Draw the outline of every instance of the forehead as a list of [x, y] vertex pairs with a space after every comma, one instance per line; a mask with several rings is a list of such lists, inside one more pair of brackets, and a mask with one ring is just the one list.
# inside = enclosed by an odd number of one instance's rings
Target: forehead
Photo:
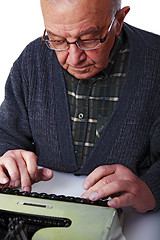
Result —
[[96, 30], [97, 30], [107, 24], [110, 20], [111, 4], [110, 5], [111, 0], [75, 0], [74, 5], [66, 2], [65, 4], [63, 0], [63, 5], [62, 3], [61, 5], [60, 0], [58, 4], [54, 4], [47, 0], [43, 0], [41, 3], [45, 26], [48, 30], [56, 29], [60, 31], [67, 31], [71, 32], [76, 30], [85, 31], [85, 29]]

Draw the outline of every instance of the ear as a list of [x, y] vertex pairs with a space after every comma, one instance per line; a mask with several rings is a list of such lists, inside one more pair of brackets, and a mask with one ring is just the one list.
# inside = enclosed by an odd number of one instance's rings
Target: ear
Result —
[[123, 25], [123, 22], [126, 16], [130, 10], [130, 7], [128, 6], [123, 8], [119, 11], [118, 12], [116, 16], [116, 21], [117, 19], [116, 24], [115, 30], [116, 32], [116, 36], [119, 36], [120, 33]]

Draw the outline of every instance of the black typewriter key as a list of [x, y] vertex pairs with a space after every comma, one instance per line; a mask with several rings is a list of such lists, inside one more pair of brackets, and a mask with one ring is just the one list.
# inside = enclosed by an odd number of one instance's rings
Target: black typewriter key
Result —
[[58, 227], [64, 227], [65, 226], [64, 221], [65, 220], [58, 220], [58, 225], [57, 223]]
[[71, 197], [73, 196], [69, 197], [69, 196], [64, 199], [68, 202], [75, 202], [75, 197]]
[[22, 193], [21, 191], [19, 195], [22, 196], [29, 196], [29, 193], [26, 191], [22, 191]]
[[107, 200], [101, 200], [97, 201], [97, 204], [100, 206], [107, 206]]
[[56, 227], [61, 227], [61, 223], [59, 222], [58, 221], [56, 225], [58, 226]]
[[65, 201], [66, 197], [63, 195], [59, 195], [58, 198], [58, 200], [63, 201]]
[[76, 203], [83, 203], [83, 199], [78, 197], [76, 197], [75, 200]]
[[92, 205], [96, 205], [95, 201], [89, 201], [89, 204]]
[[7, 187], [3, 189], [3, 193], [10, 194], [14, 193], [13, 192], [13, 189], [9, 187]]
[[39, 196], [41, 198], [48, 199], [48, 195], [45, 193], [40, 193]]
[[17, 189], [16, 189], [13, 191], [13, 195], [20, 195], [20, 191]]
[[88, 200], [83, 198], [81, 199], [81, 203], [86, 204], [88, 203]]
[[49, 221], [46, 223], [50, 226], [52, 226], [52, 221], [47, 220]]
[[50, 225], [50, 222], [47, 220], [45, 220], [44, 223], [46, 226]]
[[58, 196], [54, 194], [49, 194], [48, 196], [50, 200], [57, 200], [58, 198]]
[[68, 222], [66, 222], [64, 226], [65, 227], [69, 227], [71, 224]]
[[36, 218], [34, 219], [33, 217], [32, 222], [32, 223], [37, 224], [37, 219]]
[[37, 219], [36, 222], [38, 225], [43, 223], [42, 222], [40, 219], [39, 219]]
[[40, 195], [36, 192], [32, 192], [28, 195], [31, 197], [38, 198], [39, 196]]
[[[31, 223], [32, 221], [33, 220], [29, 217], [28, 216], [26, 223]], [[26, 220], [26, 219], [25, 218], [25, 220]]]

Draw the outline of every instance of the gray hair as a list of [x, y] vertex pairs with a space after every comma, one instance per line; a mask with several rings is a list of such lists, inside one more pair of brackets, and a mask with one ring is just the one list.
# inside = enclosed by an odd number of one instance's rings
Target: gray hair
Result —
[[117, 11], [119, 11], [121, 8], [121, 2], [123, 1], [119, 0], [111, 0], [112, 2], [112, 14], [115, 15]]
[[[121, 0], [111, 0], [113, 5], [113, 8], [118, 10], [119, 8], [120, 10], [121, 4]], [[71, 3], [77, 2], [77, 0], [65, 0], [66, 2]], [[60, 2], [60, 0], [48, 0], [51, 2], [56, 3]]]
[[[115, 15], [115, 14], [119, 9], [120, 11], [121, 5], [122, 0], [111, 0], [112, 6], [112, 10], [111, 15]], [[78, 3], [76, 2], [79, 0], [47, 0], [55, 4], [61, 1], [62, 3], [64, 1], [70, 4]]]

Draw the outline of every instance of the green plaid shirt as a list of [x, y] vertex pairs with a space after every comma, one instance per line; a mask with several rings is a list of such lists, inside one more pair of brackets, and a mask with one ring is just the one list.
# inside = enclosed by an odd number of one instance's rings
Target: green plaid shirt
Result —
[[106, 124], [110, 117], [118, 101], [126, 74], [129, 54], [129, 45], [128, 40], [126, 35], [122, 32], [116, 40], [110, 55], [109, 63], [106, 69], [94, 76], [88, 79], [77, 79], [73, 76], [69, 74], [66, 70], [63, 70], [66, 81], [67, 88], [68, 92], [68, 98], [70, 110], [71, 120], [71, 125], [74, 144], [75, 156], [79, 167], [82, 167], [84, 163], [90, 155], [93, 149], [96, 142], [100, 137]]

